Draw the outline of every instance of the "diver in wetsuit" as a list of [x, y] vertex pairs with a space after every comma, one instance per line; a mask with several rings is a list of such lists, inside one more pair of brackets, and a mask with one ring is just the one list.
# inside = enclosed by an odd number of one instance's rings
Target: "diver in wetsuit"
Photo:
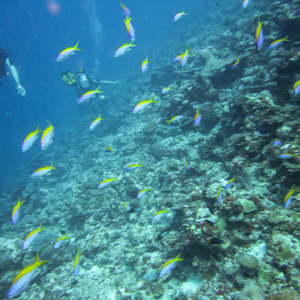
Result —
[[77, 73], [76, 78], [72, 72], [67, 71], [61, 75], [63, 80], [69, 85], [75, 87], [78, 97], [82, 96], [85, 93], [91, 90], [95, 90], [99, 84], [100, 83], [94, 80], [88, 75], [84, 69], [85, 68], [80, 68]]
[[17, 69], [14, 64], [14, 58], [12, 54], [7, 50], [2, 48], [0, 48], [0, 78], [3, 76], [7, 76], [11, 73], [14, 80], [17, 86], [17, 91], [19, 95], [20, 93], [22, 97], [26, 95], [26, 91], [22, 86], [20, 83], [19, 75]]

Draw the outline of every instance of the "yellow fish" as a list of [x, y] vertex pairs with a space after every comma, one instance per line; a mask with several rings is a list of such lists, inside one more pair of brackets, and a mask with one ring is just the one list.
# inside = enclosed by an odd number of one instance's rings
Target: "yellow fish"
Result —
[[39, 267], [43, 264], [50, 261], [50, 260], [39, 261], [39, 253], [37, 253], [35, 262], [33, 265], [29, 265], [24, 268], [15, 278], [13, 281], [11, 286], [7, 294], [7, 298], [10, 299], [15, 297], [22, 293], [27, 287], [32, 279], [34, 278], [37, 273]]

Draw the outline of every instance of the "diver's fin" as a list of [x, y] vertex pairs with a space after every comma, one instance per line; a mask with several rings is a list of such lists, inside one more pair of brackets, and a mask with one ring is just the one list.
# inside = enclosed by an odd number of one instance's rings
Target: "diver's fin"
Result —
[[65, 81], [68, 85], [72, 85], [76, 84], [76, 80], [74, 74], [68, 71], [64, 72], [66, 73], [61, 74], [63, 81]]

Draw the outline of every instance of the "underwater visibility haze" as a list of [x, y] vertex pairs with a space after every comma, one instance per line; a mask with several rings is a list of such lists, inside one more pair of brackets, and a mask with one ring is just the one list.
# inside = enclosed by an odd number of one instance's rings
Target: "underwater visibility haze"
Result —
[[299, 243], [300, 181], [300, 1], [224, 0], [168, 0], [162, 1], [72, 0], [12, 1], [1, 1], [0, 52], [0, 129], [0, 227], [0, 299], [189, 299], [275, 300], [300, 299]]

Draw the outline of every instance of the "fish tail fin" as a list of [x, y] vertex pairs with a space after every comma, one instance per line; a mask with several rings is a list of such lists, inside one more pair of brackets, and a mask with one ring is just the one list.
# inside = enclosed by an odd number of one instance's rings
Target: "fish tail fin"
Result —
[[64, 239], [69, 239], [71, 238], [67, 237], [68, 232], [64, 235]]
[[79, 43], [79, 40], [78, 40], [75, 45], [74, 48], [74, 49], [79, 51], [83, 51], [83, 50], [77, 47]]
[[287, 41], [292, 41], [288, 39], [289, 35], [288, 35], [282, 40]]
[[36, 131], [34, 132], [39, 133], [44, 131], [39, 129], [39, 125], [37, 125], [36, 130]]
[[53, 162], [52, 160], [50, 168], [54, 170], [56, 170], [53, 166]]
[[181, 259], [179, 258], [182, 253], [181, 253], [173, 260], [176, 261], [183, 261], [185, 259]]
[[100, 85], [96, 88], [95, 92], [98, 93], [102, 93], [102, 91], [100, 91], [100, 89], [101, 85]]
[[21, 202], [20, 196], [18, 196], [18, 200], [17, 200], [20, 205], [24, 203], [25, 201], [26, 200], [22, 201]]
[[158, 101], [154, 101], [154, 99], [156, 96], [155, 94], [150, 100], [151, 103], [158, 103]]
[[99, 112], [99, 117], [98, 115], [99, 120], [104, 120], [104, 118], [101, 118], [101, 114]]
[[141, 165], [142, 159], [140, 162], [139, 160], [138, 166], [140, 167], [144, 167], [144, 165]]
[[170, 120], [169, 120], [165, 122], [169, 123], [168, 124], [169, 126], [172, 121]]
[[295, 189], [295, 184], [294, 184], [291, 189], [292, 194], [293, 193], [297, 191], [297, 189]]
[[39, 230], [40, 231], [45, 229], [45, 227], [42, 228], [42, 221], [40, 221], [40, 224], [38, 228]]
[[51, 261], [49, 260], [43, 260], [45, 261], [39, 260], [39, 253], [37, 253], [36, 258], [35, 264], [36, 266], [37, 267], [45, 263]]
[[133, 47], [134, 46], [138, 46], [132, 43], [134, 42], [132, 40], [128, 43], [125, 44], [129, 44], [128, 45]]

